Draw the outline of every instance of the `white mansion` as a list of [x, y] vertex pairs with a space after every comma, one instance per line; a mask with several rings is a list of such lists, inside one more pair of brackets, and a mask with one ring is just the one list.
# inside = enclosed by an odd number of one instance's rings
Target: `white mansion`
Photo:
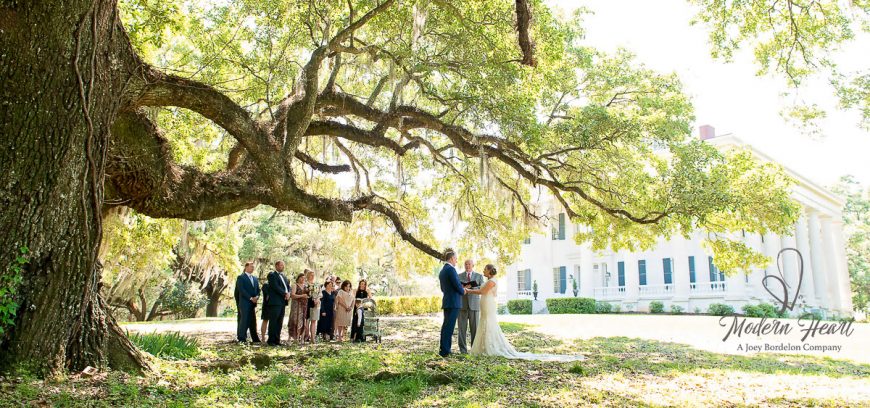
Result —
[[[779, 306], [761, 284], [765, 274], [780, 276], [775, 258], [782, 248], [795, 248], [802, 254], [804, 277], [799, 291], [806, 305], [796, 305], [792, 314], [800, 313], [802, 307], [828, 315], [852, 315], [852, 305], [841, 213], [844, 201], [820, 186], [786, 168], [787, 173], [797, 181], [792, 188], [792, 197], [803, 206], [803, 212], [796, 224], [794, 236], [745, 234], [740, 239], [772, 259], [767, 268], [726, 276], [715, 268], [715, 261], [701, 244], [704, 232], [698, 231], [688, 240], [680, 236], [669, 240], [661, 240], [653, 250], [643, 252], [611, 251], [592, 251], [588, 243], [577, 245], [572, 237], [580, 226], [568, 223], [562, 209], [554, 202], [550, 204], [553, 234], [533, 236], [525, 241], [518, 261], [507, 268], [504, 299], [532, 298], [533, 283], [537, 283], [538, 299], [534, 307], [536, 313], [544, 307], [542, 300], [554, 297], [574, 297], [572, 284], [576, 283], [579, 297], [589, 297], [618, 306], [621, 311], [648, 311], [650, 302], [657, 301], [664, 303], [666, 313], [675, 304], [688, 313], [705, 312], [711, 303], [725, 303], [733, 306], [738, 313], [743, 305], [764, 302]], [[758, 159], [771, 161], [769, 157], [731, 135], [715, 136], [712, 126], [701, 126], [701, 138], [723, 151], [732, 148], [749, 148]], [[798, 280], [799, 266], [793, 251], [789, 251], [790, 256], [783, 256], [782, 273], [790, 288], [795, 288]], [[781, 297], [775, 288], [776, 282], [768, 282], [769, 286]]]

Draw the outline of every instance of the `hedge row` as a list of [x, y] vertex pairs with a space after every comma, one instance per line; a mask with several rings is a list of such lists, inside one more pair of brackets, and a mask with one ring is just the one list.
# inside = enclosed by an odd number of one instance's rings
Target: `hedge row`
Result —
[[609, 303], [597, 303], [595, 299], [579, 297], [581, 298], [552, 298], [546, 299], [547, 308], [550, 314], [585, 314], [606, 313], [610, 312], [611, 308]]
[[381, 315], [399, 315], [403, 316], [416, 315], [423, 315], [441, 312], [442, 300], [440, 296], [431, 296], [427, 297], [421, 296], [403, 296], [401, 297], [374, 297], [377, 304], [377, 312]]
[[507, 308], [510, 314], [532, 314], [532, 300], [528, 299], [517, 299], [513, 300], [509, 300], [507, 303]]

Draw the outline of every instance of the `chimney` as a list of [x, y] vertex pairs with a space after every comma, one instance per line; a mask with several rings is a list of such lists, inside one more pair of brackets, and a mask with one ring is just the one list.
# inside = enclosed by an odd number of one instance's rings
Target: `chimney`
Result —
[[710, 139], [716, 137], [715, 130], [713, 126], [707, 125], [703, 125], [699, 127], [700, 133], [700, 140], [705, 140]]

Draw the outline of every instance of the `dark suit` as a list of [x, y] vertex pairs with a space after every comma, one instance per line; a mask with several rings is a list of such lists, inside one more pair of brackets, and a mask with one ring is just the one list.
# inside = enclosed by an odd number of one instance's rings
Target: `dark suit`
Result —
[[439, 274], [440, 287], [443, 293], [442, 304], [442, 308], [444, 311], [444, 318], [441, 329], [439, 354], [443, 357], [449, 355], [452, 345], [452, 337], [455, 329], [456, 323], [462, 304], [462, 296], [466, 293], [460, 282], [455, 267], [446, 262]]
[[253, 342], [259, 342], [260, 340], [257, 334], [256, 325], [256, 302], [252, 302], [250, 298], [255, 297], [259, 297], [260, 292], [258, 279], [254, 276], [243, 273], [237, 277], [236, 283], [235, 298], [238, 312], [237, 331], [237, 340], [244, 343], [247, 339], [247, 331], [249, 331]]
[[288, 293], [290, 286], [283, 274], [276, 271], [271, 271], [267, 278], [270, 291], [266, 305], [270, 309], [269, 312], [268, 338], [267, 343], [273, 345], [280, 345], [280, 336], [286, 307], [288, 303], [284, 296]]

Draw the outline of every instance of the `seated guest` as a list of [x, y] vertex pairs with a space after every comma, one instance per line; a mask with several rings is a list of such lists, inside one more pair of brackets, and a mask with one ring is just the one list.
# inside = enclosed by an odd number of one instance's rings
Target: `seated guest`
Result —
[[352, 288], [352, 283], [348, 280], [344, 280], [342, 284], [336, 299], [335, 313], [336, 341], [343, 341], [347, 327], [351, 325], [354, 297], [351, 292]]
[[324, 341], [334, 339], [334, 334], [333, 327], [336, 292], [334, 290], [334, 282], [327, 280], [324, 285], [324, 289], [321, 294], [320, 318], [317, 324], [317, 333], [322, 336]]
[[255, 311], [260, 292], [259, 284], [257, 277], [253, 276], [253, 263], [247, 262], [244, 267], [244, 272], [237, 277], [236, 283], [235, 298], [238, 312], [237, 327], [237, 340], [242, 343], [247, 341], [247, 332], [249, 332], [253, 342], [258, 343], [260, 342], [256, 329], [256, 315]]
[[362, 300], [360, 299], [355, 299], [355, 312], [354, 312], [351, 330], [351, 335], [350, 339], [354, 342], [364, 342], [365, 339], [363, 331], [364, 325], [364, 311], [361, 306]]

